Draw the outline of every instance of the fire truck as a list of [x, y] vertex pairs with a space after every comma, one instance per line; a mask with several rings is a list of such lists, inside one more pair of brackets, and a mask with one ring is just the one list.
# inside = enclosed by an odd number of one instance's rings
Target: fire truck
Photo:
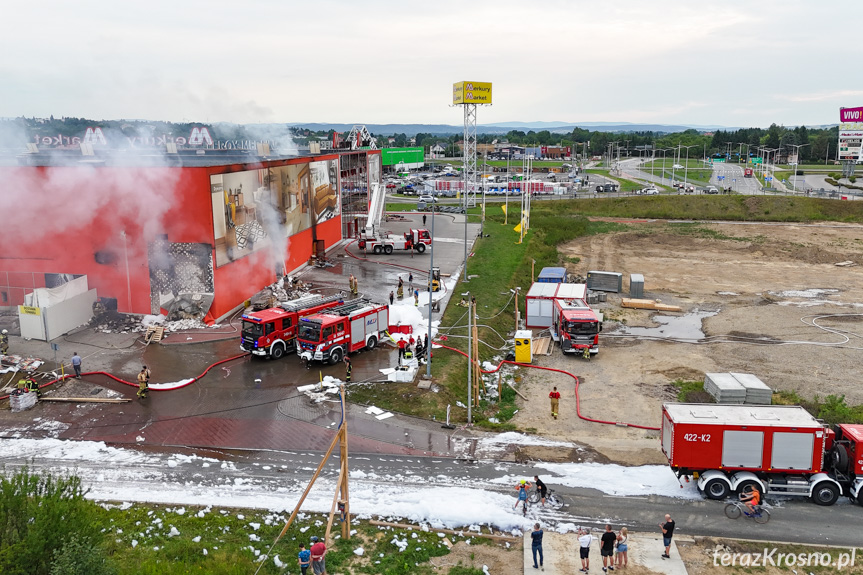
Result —
[[298, 321], [300, 317], [316, 313], [343, 304], [344, 300], [342, 295], [323, 297], [319, 295], [310, 295], [281, 303], [275, 307], [259, 311], [247, 312], [242, 316], [241, 349], [259, 356], [267, 356], [277, 359], [295, 349], [295, 340]]
[[744, 177], [750, 178], [753, 177], [753, 169], [751, 168], [745, 168], [744, 171]]
[[364, 229], [359, 233], [358, 246], [367, 253], [382, 254], [380, 253], [390, 254], [394, 251], [409, 251], [413, 250], [422, 254], [432, 243], [430, 231], [423, 229], [412, 229], [400, 236], [382, 232], [380, 227], [385, 201], [385, 189], [376, 183], [371, 185], [371, 197], [368, 220]]
[[403, 236], [391, 235], [379, 235], [362, 233], [358, 241], [359, 247], [367, 252], [371, 252], [375, 254], [390, 254], [394, 251], [407, 251], [414, 250], [419, 253], [423, 253], [431, 243], [431, 236], [429, 231], [424, 229], [412, 229], [408, 232], [404, 232]]
[[302, 318], [299, 323], [299, 332], [297, 338], [297, 354], [307, 361], [315, 360], [335, 364], [342, 360], [345, 355], [363, 349], [374, 349], [388, 328], [388, 306], [375, 304], [365, 299], [356, 299], [342, 305]]
[[602, 316], [596, 312], [580, 299], [555, 299], [552, 314], [552, 338], [559, 343], [563, 353], [584, 353], [584, 349], [588, 349], [592, 357], [599, 353], [599, 334], [602, 329]]
[[863, 505], [863, 425], [839, 424], [831, 428], [818, 421], [801, 406], [722, 404], [664, 404], [662, 412], [661, 448], [676, 475], [696, 478], [698, 489], [710, 499], [723, 499], [733, 492], [741, 493], [756, 488], [763, 494], [809, 497], [817, 505], [830, 506], [843, 495]]

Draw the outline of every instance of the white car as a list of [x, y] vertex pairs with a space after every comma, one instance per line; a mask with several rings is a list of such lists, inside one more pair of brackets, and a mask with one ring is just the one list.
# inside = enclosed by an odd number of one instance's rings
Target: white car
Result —
[[432, 203], [436, 203], [436, 198], [430, 195], [422, 195], [418, 197], [418, 201], [421, 202], [428, 204]]
[[675, 164], [671, 167], [674, 169], [683, 169], [685, 168], [681, 165], [679, 164]]
[[641, 194], [646, 195], [659, 195], [659, 190], [655, 188], [646, 188], [642, 190], [641, 189]]

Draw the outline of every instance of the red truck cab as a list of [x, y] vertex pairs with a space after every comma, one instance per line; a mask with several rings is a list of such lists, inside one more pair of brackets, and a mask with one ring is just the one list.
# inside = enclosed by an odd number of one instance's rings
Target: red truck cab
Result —
[[294, 350], [299, 317], [316, 313], [342, 304], [344, 300], [341, 295], [325, 297], [318, 295], [312, 295], [281, 303], [276, 307], [246, 313], [242, 316], [241, 349], [256, 355], [277, 359]]

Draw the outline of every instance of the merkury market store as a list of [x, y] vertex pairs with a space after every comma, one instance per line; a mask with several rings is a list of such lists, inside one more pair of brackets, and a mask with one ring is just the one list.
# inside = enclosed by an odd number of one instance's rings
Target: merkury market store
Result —
[[31, 310], [74, 289], [90, 305], [98, 298], [123, 313], [154, 314], [170, 311], [179, 301], [195, 303], [202, 319], [211, 323], [227, 316], [258, 290], [307, 263], [312, 255], [328, 250], [352, 233], [367, 215], [369, 183], [381, 181], [381, 158], [378, 150], [338, 151], [292, 156], [270, 156], [268, 145], [246, 142], [222, 150], [219, 143], [196, 147], [138, 147], [121, 150], [83, 146], [48, 151], [31, 144], [29, 153], [0, 157], [0, 206], [4, 220], [0, 267], [0, 307], [24, 306]]

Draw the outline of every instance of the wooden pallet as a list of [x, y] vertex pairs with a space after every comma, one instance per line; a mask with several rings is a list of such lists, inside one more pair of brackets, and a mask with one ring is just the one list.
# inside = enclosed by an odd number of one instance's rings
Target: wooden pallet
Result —
[[549, 337], [545, 337], [541, 338], [533, 339], [532, 346], [532, 355], [551, 355], [553, 348], [552, 339]]
[[165, 328], [162, 326], [149, 326], [145, 334], [144, 338], [148, 343], [159, 342], [164, 338]]
[[678, 312], [682, 311], [681, 307], [663, 304], [657, 302], [653, 300], [626, 298], [622, 298], [621, 302], [621, 306], [625, 308], [643, 309], [672, 312]]

